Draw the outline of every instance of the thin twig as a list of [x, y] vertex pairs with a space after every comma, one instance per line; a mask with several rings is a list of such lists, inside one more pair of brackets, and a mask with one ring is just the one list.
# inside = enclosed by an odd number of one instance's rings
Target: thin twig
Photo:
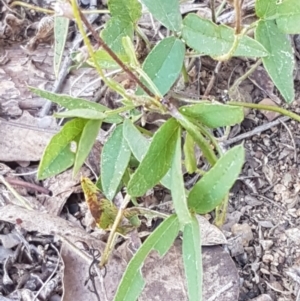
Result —
[[130, 195], [126, 194], [121, 206], [118, 211], [118, 213], [116, 217], [113, 225], [111, 229], [107, 243], [105, 249], [101, 258], [100, 267], [100, 268], [104, 267], [104, 266], [107, 262], [115, 241], [117, 235], [116, 232], [117, 228], [121, 221], [123, 217], [124, 212], [127, 206], [130, 201], [131, 197]]
[[247, 78], [252, 74], [261, 63], [261, 59], [259, 59], [249, 70], [236, 80], [230, 88], [229, 91], [229, 95], [231, 90], [233, 93], [239, 85]]
[[285, 127], [289, 134], [292, 141], [293, 146], [294, 150], [294, 160], [296, 164], [297, 162], [297, 150], [294, 138], [292, 133], [288, 126], [282, 121], [280, 121], [284, 127]]
[[6, 187], [13, 195], [19, 202], [20, 206], [23, 207], [24, 207], [29, 210], [34, 210], [33, 208], [27, 200], [19, 195], [15, 189], [8, 183], [2, 175], [0, 175], [0, 182], [2, 182]]
[[222, 63], [223, 62], [219, 61], [216, 66], [214, 70], [214, 72], [210, 80], [209, 84], [208, 84], [203, 97], [207, 97], [209, 95], [212, 88], [215, 82], [216, 77], [219, 72], [220, 69], [222, 65]]
[[44, 283], [39, 290], [35, 295], [32, 301], [35, 301], [38, 296], [46, 285], [52, 278], [56, 272], [59, 266], [59, 263], [63, 261], [61, 257], [60, 253], [56, 247], [52, 244], [50, 244], [51, 246], [56, 252], [58, 256], [59, 260], [58, 260], [56, 265], [52, 273], [51, 274]]
[[238, 142], [245, 139], [261, 133], [281, 123], [281, 121], [285, 121], [283, 122], [290, 120], [290, 118], [288, 117], [283, 117], [276, 120], [263, 125], [257, 127], [251, 131], [248, 132], [222, 142], [224, 146], [230, 145]]
[[228, 283], [215, 293], [206, 301], [213, 301], [217, 299], [219, 299], [220, 295], [224, 293], [226, 291], [234, 285], [232, 284], [234, 283], [230, 282]]
[[277, 203], [270, 199], [260, 194], [253, 193], [252, 195], [258, 197], [258, 198], [262, 198], [262, 199], [266, 200], [276, 207], [283, 211], [287, 210], [285, 209], [281, 206], [277, 204]]
[[35, 184], [24, 181], [23, 180], [9, 177], [5, 177], [5, 179], [9, 184], [18, 186], [35, 190], [35, 191], [48, 195], [52, 194], [51, 193], [51, 191], [46, 188], [43, 187]]

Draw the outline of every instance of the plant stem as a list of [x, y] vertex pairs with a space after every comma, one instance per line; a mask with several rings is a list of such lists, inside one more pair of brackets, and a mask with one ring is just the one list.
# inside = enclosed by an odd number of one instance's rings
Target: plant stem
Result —
[[[95, 59], [94, 50], [87, 36], [83, 27], [83, 23], [81, 21], [80, 12], [78, 8], [76, 0], [70, 0], [72, 4], [73, 12], [75, 20], [77, 24], [79, 30], [83, 38], [85, 44], [88, 50], [88, 52], [93, 61], [94, 64], [97, 71], [106, 85], [110, 88], [118, 93], [122, 96], [127, 99], [131, 99], [131, 96], [126, 93], [122, 86], [112, 80], [108, 79], [105, 75], [102, 69], [98, 63], [96, 57]], [[91, 26], [87, 20], [87, 22], [91, 28]], [[89, 29], [88, 26], [87, 29]]]
[[235, 23], [236, 21], [235, 30], [235, 34], [238, 35], [241, 33], [241, 27], [242, 29], [241, 24], [241, 0], [234, 0], [235, 17], [236, 18]]
[[[99, 34], [95, 31], [81, 11], [78, 8], [79, 15], [81, 20], [91, 33], [94, 39], [95, 39], [99, 46], [101, 46], [112, 58], [128, 75], [131, 79], [137, 83], [149, 96], [155, 98], [155, 96], [140, 80], [129, 68], [129, 67], [122, 62], [119, 58], [110, 48], [102, 39]], [[72, 4], [73, 2], [73, 0], [72, 0]]]
[[226, 54], [215, 57], [212, 57], [216, 60], [221, 61], [226, 61], [230, 59], [233, 55], [238, 46], [240, 40], [242, 36], [242, 34], [235, 34], [234, 36], [234, 40], [232, 46]]
[[216, 19], [215, 4], [215, 0], [211, 0], [210, 3], [211, 1], [210, 9], [211, 7], [212, 17], [212, 22], [215, 23], [216, 23]]
[[184, 84], [188, 84], [189, 82], [189, 75], [188, 75], [186, 67], [184, 63], [183, 62], [182, 70], [181, 72], [183, 76], [184, 82]]
[[126, 195], [121, 206], [118, 211], [118, 213], [116, 217], [113, 225], [110, 232], [107, 243], [102, 256], [101, 255], [100, 268], [104, 267], [108, 260], [111, 253], [112, 249], [114, 245], [114, 242], [118, 234], [116, 232], [117, 228], [119, 225], [122, 219], [126, 208], [131, 199], [131, 196], [127, 194]]
[[223, 152], [220, 147], [217, 141], [213, 135], [202, 125], [199, 122], [197, 125], [202, 133], [208, 138], [216, 149], [220, 157], [223, 155]]
[[228, 93], [230, 96], [230, 93], [235, 91], [237, 88], [242, 82], [243, 81], [251, 75], [261, 63], [261, 59], [259, 59], [249, 70], [236, 80], [232, 86], [230, 88]]
[[233, 101], [231, 101], [227, 103], [228, 105], [245, 107], [248, 108], [263, 110], [276, 112], [295, 120], [299, 122], [300, 122], [300, 115], [294, 113], [285, 109], [279, 107], [266, 105], [249, 103], [239, 102]]
[[200, 148], [204, 156], [207, 160], [212, 166], [217, 162], [217, 157], [212, 149], [210, 144], [209, 143], [204, 137], [198, 127], [194, 124], [193, 120], [191, 120], [187, 117], [180, 113], [176, 107], [170, 101], [166, 100], [165, 100], [164, 104], [165, 104], [168, 110], [170, 115], [176, 119], [187, 132], [191, 135], [195, 142]]

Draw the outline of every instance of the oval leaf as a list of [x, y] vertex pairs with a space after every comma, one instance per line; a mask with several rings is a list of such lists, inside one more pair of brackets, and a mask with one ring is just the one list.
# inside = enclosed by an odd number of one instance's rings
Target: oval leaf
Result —
[[145, 285], [145, 282], [141, 274], [141, 269], [146, 258], [151, 250], [155, 250], [159, 253], [161, 257], [167, 252], [172, 245], [179, 232], [179, 223], [176, 215], [172, 215], [160, 224], [155, 230], [146, 240], [143, 244], [138, 250], [130, 261], [123, 276], [119, 285], [115, 296], [114, 301], [130, 301], [137, 300]]
[[123, 125], [123, 135], [129, 146], [131, 150], [131, 151], [135, 157], [139, 162], [143, 159], [147, 152], [150, 144], [150, 141], [145, 138], [129, 119], [125, 119]]
[[113, 199], [117, 191], [122, 178], [125, 171], [129, 162], [131, 153], [128, 145], [126, 141], [123, 137], [123, 126], [119, 125], [114, 131], [105, 144], [102, 150], [101, 157], [101, 180], [103, 192], [108, 199], [111, 200]]
[[65, 45], [68, 33], [70, 19], [69, 19], [65, 17], [56, 16], [55, 18], [54, 16], [54, 28], [55, 46], [54, 53], [54, 72], [57, 79], [58, 76], [62, 58], [63, 56]]
[[184, 183], [182, 171], [182, 165], [181, 142], [181, 133], [180, 129], [177, 133], [177, 139], [173, 161], [171, 169], [171, 193], [174, 206], [179, 221], [181, 225], [184, 225], [191, 222], [192, 218], [188, 209]]
[[[98, 112], [103, 112], [111, 109], [109, 109], [109, 108], [97, 103], [91, 102], [91, 101], [79, 98], [72, 97], [68, 95], [60, 94], [58, 94], [51, 92], [39, 89], [33, 87], [29, 87], [30, 90], [37, 95], [41, 97], [45, 98], [54, 102], [69, 110], [78, 109], [89, 109], [94, 110]], [[123, 120], [120, 116], [116, 115], [115, 116], [111, 116], [106, 119], [105, 118], [105, 122], [112, 123], [119, 123]]]
[[211, 165], [214, 165], [217, 160], [217, 158], [214, 152], [211, 147], [210, 143], [205, 139], [200, 130], [196, 125], [185, 116], [179, 112], [176, 114], [176, 118], [183, 128], [185, 128], [189, 135], [193, 138], [195, 142], [200, 148], [203, 154], [207, 160]]
[[[98, 65], [103, 69], [119, 69], [120, 67], [116, 62], [105, 50], [101, 49], [94, 52], [94, 59], [96, 59]], [[118, 54], [119, 59], [124, 63], [129, 63], [129, 59], [127, 55], [128, 54]], [[95, 68], [94, 60], [90, 58], [87, 62], [89, 65]]]
[[141, 0], [141, 1], [148, 9], [151, 14], [167, 28], [173, 31], [180, 31], [182, 22], [182, 19], [179, 6], [179, 1], [177, 0], [170, 0], [166, 1], [156, 0]]
[[299, 34], [300, 32], [300, 4], [299, 0], [290, 0], [288, 1], [276, 1], [278, 2], [277, 7], [277, 13], [278, 17], [276, 18], [276, 22], [280, 31], [281, 31], [287, 34]]
[[108, 3], [108, 7], [112, 17], [117, 18], [122, 21], [134, 23], [138, 21], [142, 14], [142, 6], [138, 0], [109, 0]]
[[184, 145], [183, 151], [184, 149], [185, 166], [188, 173], [190, 174], [194, 173], [197, 169], [197, 162], [195, 154], [195, 144], [194, 140], [191, 135], [187, 132], [186, 135]]
[[[188, 14], [183, 21], [184, 26], [183, 27], [182, 36], [188, 46], [200, 53], [212, 56], [220, 56], [229, 52], [233, 44], [234, 38], [234, 29], [223, 25], [217, 25], [209, 20], [202, 18], [195, 14]], [[240, 40], [236, 50], [232, 56], [258, 57], [263, 57], [269, 54], [260, 43], [244, 35]]]
[[[183, 63], [185, 52], [185, 47], [184, 43], [180, 40], [174, 37], [169, 37], [164, 39], [155, 46], [149, 54], [145, 60], [142, 68], [145, 72], [150, 78], [156, 86], [161, 93], [163, 95], [167, 93], [178, 77], [181, 71]], [[144, 94], [143, 90], [139, 88], [136, 93], [140, 95]], [[149, 85], [143, 80], [141, 81], [150, 89]]]
[[294, 57], [293, 50], [290, 43], [288, 36], [280, 32], [274, 21], [260, 21], [256, 29], [255, 36], [257, 40], [263, 44], [265, 48], [269, 51], [270, 55], [266, 57], [262, 58], [263, 64], [269, 75], [285, 100], [288, 104], [294, 100], [294, 90], [293, 71], [295, 62], [294, 61]]
[[[141, 162], [148, 150], [150, 145], [150, 141], [140, 133], [140, 132], [133, 124], [130, 120], [126, 119], [123, 124], [123, 134], [133, 154], [138, 161]], [[169, 170], [165, 176], [161, 179], [161, 184], [167, 188], [171, 190], [171, 185], [172, 181], [171, 176], [171, 171]]]
[[188, 198], [188, 205], [190, 209], [199, 214], [205, 214], [213, 210], [218, 206], [229, 191], [236, 180], [240, 172], [244, 162], [244, 149], [242, 145], [234, 147], [222, 156], [217, 162], [195, 185], [190, 192]]
[[113, 17], [106, 23], [105, 28], [101, 31], [101, 36], [108, 46], [117, 54], [125, 54], [125, 51], [122, 42], [122, 38], [128, 36], [132, 41], [134, 30], [133, 24], [127, 21], [121, 20], [117, 18]]
[[234, 107], [227, 105], [212, 103], [201, 103], [193, 105], [182, 106], [179, 111], [186, 116], [191, 117], [195, 119], [201, 123], [211, 128], [216, 128], [224, 126], [230, 126], [234, 125], [243, 121], [244, 117], [243, 108], [239, 107]]
[[[38, 179], [44, 179], [51, 176], [58, 174], [73, 165], [75, 159], [75, 155], [78, 142], [83, 129], [87, 122], [87, 120], [81, 119], [73, 119], [64, 125], [59, 133], [53, 136], [45, 150], [40, 163], [38, 170]], [[74, 143], [74, 145], [71, 144]]]
[[106, 114], [102, 112], [100, 112], [90, 109], [73, 109], [75, 110], [70, 110], [57, 113], [56, 113], [53, 115], [57, 118], [64, 118], [77, 117], [86, 119], [101, 120], [105, 119], [106, 118]]
[[172, 161], [177, 139], [177, 133], [179, 126], [175, 119], [171, 118], [165, 124], [161, 126], [155, 134], [148, 150], [145, 156], [141, 162], [139, 166], [133, 175], [128, 185], [128, 193], [132, 196], [142, 196], [149, 189], [155, 186], [163, 177], [167, 172], [171, 166]]
[[102, 121], [100, 120], [89, 120], [86, 124], [82, 132], [78, 145], [75, 160], [73, 171], [73, 177], [77, 174], [84, 162], [92, 148], [99, 131]]
[[277, 11], [277, 4], [278, 0], [256, 0], [255, 3], [255, 11], [257, 16], [261, 18], [269, 18], [276, 15]]
[[189, 224], [185, 225], [183, 232], [183, 258], [184, 266], [188, 289], [189, 301], [202, 301], [202, 290], [203, 278], [202, 257], [201, 244], [199, 224], [197, 219], [194, 215], [192, 220]]

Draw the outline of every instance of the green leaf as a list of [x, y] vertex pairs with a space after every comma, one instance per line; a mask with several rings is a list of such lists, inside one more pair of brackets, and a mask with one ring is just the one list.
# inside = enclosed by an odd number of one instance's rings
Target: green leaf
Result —
[[[109, 108], [100, 104], [89, 101], [84, 99], [72, 97], [67, 95], [62, 94], [58, 94], [51, 92], [39, 89], [33, 87], [29, 87], [30, 90], [37, 95], [52, 101], [52, 102], [56, 103], [69, 110], [80, 109], [88, 109], [93, 110], [98, 112], [102, 112], [110, 110]], [[120, 116], [116, 115], [115, 116], [111, 116], [106, 119], [105, 118], [105, 122], [112, 123], [119, 123], [123, 120]]]
[[[234, 41], [234, 29], [223, 25], [217, 25], [209, 20], [203, 19], [197, 15], [190, 13], [184, 18], [183, 25], [182, 36], [188, 46], [201, 53], [212, 56], [220, 56], [228, 53], [232, 46]], [[269, 54], [268, 53], [263, 46], [253, 39], [247, 36], [243, 36], [240, 40], [237, 48], [232, 56], [257, 57], [263, 57]]]
[[[79, 139], [84, 128], [88, 120], [80, 119], [76, 118], [68, 122], [64, 125], [59, 133], [53, 136], [45, 150], [40, 163], [37, 176], [39, 180], [56, 175], [65, 170], [73, 165], [75, 158], [76, 150]], [[74, 147], [76, 149], [70, 149]]]
[[85, 160], [88, 156], [93, 146], [98, 133], [101, 126], [102, 121], [100, 120], [89, 120], [86, 124], [82, 132], [78, 145], [74, 164], [73, 172], [73, 176], [75, 176], [78, 172], [83, 164]]
[[[123, 134], [133, 154], [138, 161], [141, 162], [148, 150], [150, 145], [150, 141], [141, 134], [139, 130], [135, 127], [131, 121], [127, 119], [125, 119], [123, 125]], [[161, 183], [164, 186], [169, 189], [171, 189], [171, 182], [172, 182], [170, 170], [169, 170], [166, 175], [162, 178]]]
[[201, 239], [199, 225], [197, 219], [194, 215], [191, 223], [185, 225], [183, 233], [183, 259], [186, 277], [188, 290], [189, 301], [202, 301], [202, 293], [203, 275], [202, 260]]
[[270, 55], [267, 57], [262, 58], [263, 64], [269, 75], [285, 100], [285, 101], [289, 103], [293, 101], [295, 96], [294, 94], [294, 90], [293, 71], [295, 62], [294, 61], [294, 57], [293, 50], [290, 43], [288, 36], [280, 32], [274, 21], [260, 21], [256, 29], [255, 36], [257, 40], [263, 44], [265, 48], [269, 51]]
[[191, 135], [187, 132], [186, 135], [184, 144], [184, 148], [185, 166], [188, 173], [191, 174], [195, 172], [197, 168], [197, 163], [195, 155], [195, 148], [194, 150], [195, 144], [194, 140]]
[[178, 112], [178, 113], [176, 117], [181, 126], [186, 129], [186, 130], [191, 136], [194, 140], [197, 145], [199, 146], [205, 157], [211, 165], [214, 165], [217, 160], [217, 158], [212, 149], [209, 143], [204, 137], [200, 131], [200, 129], [191, 122], [187, 117], [183, 115]]
[[191, 222], [192, 218], [188, 209], [184, 183], [182, 171], [182, 165], [181, 142], [181, 132], [180, 129], [177, 133], [177, 140], [171, 170], [171, 193], [174, 206], [179, 221], [181, 225], [184, 225]]
[[179, 0], [170, 0], [166, 1], [156, 0], [141, 0], [142, 3], [146, 6], [149, 11], [153, 16], [156, 19], [161, 23], [167, 28], [173, 31], [181, 31], [182, 19], [179, 6]]
[[122, 44], [125, 52], [128, 57], [129, 61], [129, 64], [134, 68], [136, 68], [140, 66], [140, 64], [137, 58], [136, 54], [136, 50], [134, 45], [130, 37], [127, 36], [122, 38]]
[[[184, 59], [185, 53], [185, 47], [184, 43], [180, 40], [174, 37], [168, 37], [159, 42], [152, 50], [147, 57], [144, 62], [142, 68], [145, 72], [150, 78], [156, 86], [162, 95], [166, 94], [172, 86], [178, 77], [181, 71]], [[145, 93], [140, 87], [137, 91], [137, 95], [141, 95]], [[152, 88], [142, 78], [142, 82], [150, 89]]]
[[276, 20], [277, 25], [280, 30], [281, 31], [287, 34], [300, 34], [300, 1], [298, 0], [288, 0], [284, 1], [276, 1], [278, 2], [277, 7], [277, 12], [278, 16]]
[[150, 143], [150, 141], [145, 138], [129, 119], [125, 119], [123, 125], [123, 135], [129, 146], [133, 154], [138, 161], [141, 162], [148, 150]]
[[139, 20], [142, 14], [142, 6], [138, 0], [109, 0], [108, 3], [108, 7], [112, 17], [120, 19], [122, 21], [128, 22], [135, 23]]
[[55, 117], [60, 118], [64, 118], [77, 117], [86, 119], [101, 120], [105, 119], [106, 118], [106, 114], [102, 112], [96, 111], [92, 109], [74, 109], [72, 110], [64, 111], [57, 113], [54, 114]]
[[216, 128], [224, 126], [231, 126], [242, 122], [244, 118], [243, 108], [239, 107], [234, 107], [227, 105], [220, 104], [214, 103], [206, 103], [202, 102], [204, 103], [194, 104], [195, 105], [182, 106], [179, 111], [186, 116], [191, 117], [195, 119], [201, 123], [211, 128]]
[[55, 18], [54, 16], [54, 35], [55, 39], [54, 54], [54, 71], [56, 78], [58, 77], [60, 66], [64, 51], [66, 41], [69, 27], [69, 19], [64, 17], [60, 17], [56, 16]]
[[129, 162], [131, 153], [128, 145], [126, 141], [123, 137], [123, 126], [119, 124], [116, 128], [105, 144], [102, 150], [101, 157], [101, 180], [103, 192], [108, 199], [111, 200], [113, 199], [117, 191], [122, 178], [125, 171]]
[[[120, 67], [116, 62], [105, 50], [101, 49], [96, 51], [95, 50], [94, 56], [97, 62], [100, 66], [101, 68], [106, 69], [120, 69]], [[129, 59], [127, 55], [128, 54], [118, 54], [119, 59], [124, 63], [129, 63]], [[93, 59], [89, 58], [87, 62], [88, 62], [89, 65], [95, 68], [95, 65]]]
[[257, 15], [265, 21], [277, 19], [276, 20], [277, 25], [281, 32], [288, 34], [300, 34], [300, 2], [297, 0], [286, 0], [282, 1], [274, 0], [256, 0], [255, 9]]
[[129, 36], [132, 41], [133, 38], [134, 28], [132, 23], [113, 17], [106, 23], [105, 28], [101, 31], [101, 36], [108, 46], [117, 54], [126, 54], [122, 42], [122, 38], [128, 36]]
[[188, 197], [188, 207], [193, 211], [200, 214], [205, 214], [211, 211], [220, 204], [235, 182], [240, 172], [244, 162], [244, 149], [242, 145], [238, 145], [227, 152], [217, 162], [194, 186], [191, 190]]
[[277, 4], [278, 0], [256, 0], [255, 3], [255, 11], [257, 16], [261, 18], [266, 18], [275, 17], [275, 16], [277, 12]]
[[145, 285], [145, 282], [143, 278], [141, 273], [141, 269], [146, 258], [152, 249], [159, 253], [162, 258], [172, 245], [178, 234], [179, 230], [179, 223], [176, 215], [172, 215], [161, 223], [155, 230], [146, 240], [143, 244], [138, 250], [130, 261], [126, 269], [120, 282], [115, 296], [113, 301], [132, 301], [137, 300]]
[[167, 172], [171, 166], [172, 161], [177, 139], [177, 133], [179, 126], [175, 119], [171, 118], [163, 125], [158, 129], [153, 138], [149, 148], [145, 156], [141, 162], [139, 166], [133, 175], [129, 183], [128, 188], [128, 193], [132, 196], [140, 196], [144, 194], [149, 189], [155, 186], [163, 177]]

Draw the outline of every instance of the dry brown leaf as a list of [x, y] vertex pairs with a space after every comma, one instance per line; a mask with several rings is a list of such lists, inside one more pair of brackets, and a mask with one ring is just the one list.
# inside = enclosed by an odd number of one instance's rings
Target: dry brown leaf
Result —
[[59, 215], [65, 203], [69, 197], [74, 191], [76, 185], [80, 183], [80, 176], [89, 177], [91, 173], [90, 170], [83, 166], [78, 174], [73, 178], [72, 173], [72, 169], [67, 170], [56, 176], [49, 178], [44, 181], [44, 186], [52, 192], [52, 196], [50, 197], [46, 196], [46, 200], [43, 203], [44, 207], [46, 208], [48, 213], [51, 213], [55, 215]]
[[[44, 150], [53, 135], [53, 133], [38, 131], [31, 130], [24, 127], [19, 127], [7, 124], [2, 124], [0, 119], [0, 145], [1, 149], [0, 156], [0, 161], [6, 162], [11, 161], [39, 161], [41, 158]], [[38, 128], [42, 127], [49, 128], [53, 127], [55, 123], [54, 118], [46, 117], [42, 119], [31, 116], [28, 112], [24, 112], [22, 116], [13, 122], [23, 125], [35, 126]], [[46, 127], [45, 124], [45, 120], [46, 122]]]
[[[182, 246], [178, 239], [166, 255], [161, 259], [156, 252], [152, 252], [146, 261], [142, 271], [146, 279], [146, 286], [142, 294], [138, 301], [161, 300], [177, 300], [184, 301], [188, 300], [185, 285], [186, 283], [181, 255]], [[208, 301], [232, 301], [238, 299], [239, 291], [239, 278], [236, 267], [229, 254], [222, 248], [218, 246], [202, 247], [203, 265], [204, 273], [203, 278], [204, 282], [203, 287], [203, 300]]]
[[219, 228], [213, 225], [206, 219], [203, 216], [197, 215], [197, 218], [201, 232], [201, 240], [202, 246], [211, 246], [216, 245], [227, 244], [227, 240], [226, 240], [225, 236]]
[[[187, 300], [184, 272], [181, 253], [182, 248], [181, 241], [177, 240], [168, 253], [161, 259], [156, 252], [152, 252], [146, 261], [142, 270], [146, 282], [146, 286], [139, 300], [143, 301], [156, 300], [179, 300], [183, 301]], [[228, 253], [223, 248], [216, 246], [202, 248], [203, 257], [204, 277], [203, 299], [207, 301], [228, 301], [237, 300], [239, 289], [239, 278], [234, 264]], [[0, 212], [1, 220], [8, 222], [15, 223], [17, 218], [22, 220], [21, 226], [28, 231], [37, 231], [43, 234], [57, 234], [66, 238], [74, 245], [80, 246], [77, 241], [84, 241], [91, 247], [97, 248], [102, 252], [104, 247], [104, 243], [94, 238], [73, 224], [67, 221], [53, 215], [34, 211], [30, 211], [20, 207], [11, 205], [8, 205], [0, 208]], [[63, 301], [84, 300], [92, 300], [93, 296], [84, 285], [84, 281], [87, 279], [89, 264], [69, 246], [64, 244], [62, 248], [62, 256], [65, 264], [64, 277], [64, 296]], [[104, 279], [104, 284], [108, 300], [112, 300], [118, 284], [120, 280], [126, 264], [124, 260], [120, 258], [117, 252], [114, 253], [107, 266], [107, 275]], [[97, 286], [99, 284], [98, 277], [96, 279]], [[100, 287], [97, 287], [101, 292]]]

